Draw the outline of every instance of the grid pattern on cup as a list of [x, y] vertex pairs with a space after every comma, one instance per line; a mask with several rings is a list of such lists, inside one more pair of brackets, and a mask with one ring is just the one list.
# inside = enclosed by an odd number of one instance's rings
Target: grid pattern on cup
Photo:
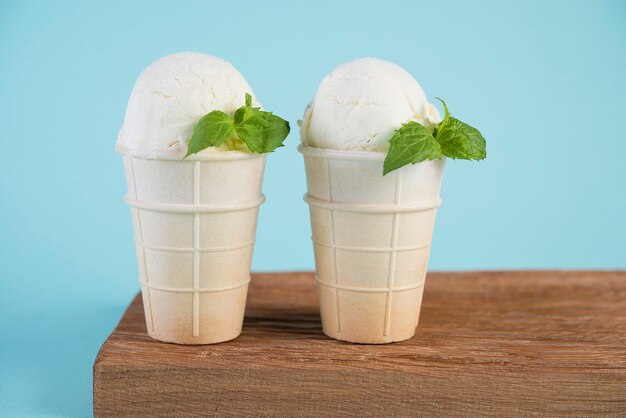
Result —
[[[367, 293], [386, 293], [384, 327], [382, 336], [387, 337], [391, 331], [391, 316], [393, 305], [393, 293], [416, 289], [424, 285], [424, 277], [417, 283], [406, 286], [395, 286], [397, 253], [404, 251], [413, 251], [428, 248], [431, 244], [407, 247], [398, 247], [399, 225], [399, 219], [402, 214], [393, 212], [392, 217], [392, 230], [390, 248], [373, 248], [339, 245], [337, 241], [335, 224], [336, 208], [329, 205], [328, 209], [330, 217], [331, 245], [318, 241], [313, 237], [314, 244], [330, 247], [333, 259], [333, 267], [334, 284], [325, 283], [316, 275], [316, 279], [319, 285], [334, 288], [336, 305], [336, 314], [337, 332], [341, 332], [341, 321], [339, 292], [343, 291]], [[384, 252], [389, 253], [389, 264], [385, 287], [371, 288], [366, 288], [355, 286], [339, 285], [338, 257], [337, 250], [376, 253]], [[394, 203], [395, 206], [400, 206], [402, 201], [401, 191], [402, 187], [402, 170], [396, 171]], [[329, 196], [329, 201], [334, 202], [333, 195], [331, 165], [329, 158], [326, 162]], [[430, 210], [430, 207], [426, 207], [422, 210]]]
[[[194, 291], [193, 296], [193, 337], [199, 336], [199, 290], [200, 255], [198, 250], [200, 247], [200, 214], [196, 211], [194, 214], [193, 229], [194, 233], [193, 246], [194, 261], [193, 270], [193, 287]], [[200, 205], [200, 161], [194, 161], [194, 178], [193, 201], [194, 205]]]
[[[334, 212], [331, 208], [330, 212], [331, 226], [332, 235], [331, 233], [332, 243], [333, 260], [334, 268], [335, 292], [336, 307], [337, 317], [337, 329], [339, 333], [341, 329], [340, 309], [339, 296], [339, 290], [337, 262], [337, 253], [335, 231]], [[329, 197], [332, 202], [332, 181], [330, 165], [330, 161], [326, 159], [327, 171], [327, 175], [329, 183]]]
[[[396, 264], [396, 253], [398, 230], [398, 214], [394, 213], [393, 216], [393, 225], [391, 243], [392, 250], [390, 254], [389, 270], [387, 286], [388, 289], [386, 297], [386, 306], [384, 328], [384, 336], [388, 336], [390, 331], [390, 320], [394, 282], [395, 278]], [[397, 206], [400, 202], [402, 175], [402, 171], [397, 171], [396, 180], [396, 186], [394, 202]]]
[[[146, 293], [147, 297], [146, 306], [147, 324], [149, 324], [151, 332], [154, 332], [154, 323], [152, 309], [152, 305], [149, 281], [146, 273], [146, 279], [145, 284], [141, 282], [142, 286], [146, 286]], [[129, 157], [129, 162], [132, 175], [132, 182], [129, 186], [129, 193], [133, 194], [135, 199], [137, 199], [138, 195], [136, 183], [135, 169], [133, 159]], [[136, 218], [137, 228], [137, 232], [142, 241], [143, 234], [141, 220], [141, 212], [136, 208], [132, 208]], [[147, 271], [145, 248], [140, 245], [140, 257], [140, 261], [142, 264], [143, 271]]]
[[399, 286], [392, 288], [387, 287], [371, 288], [366, 288], [354, 286], [338, 285], [326, 283], [320, 280], [318, 276], [316, 276], [316, 280], [320, 285], [333, 288], [337, 290], [357, 292], [366, 293], [390, 293], [408, 291], [420, 288], [424, 285], [424, 279], [415, 284], [406, 286]]
[[[250, 280], [249, 275], [247, 280], [225, 286], [204, 288], [200, 286], [200, 275], [201, 253], [208, 252], [226, 252], [239, 250], [254, 246], [254, 240], [235, 245], [218, 247], [201, 247], [201, 236], [200, 225], [202, 212], [225, 212], [257, 208], [264, 200], [262, 195], [257, 203], [247, 202], [237, 206], [230, 206], [222, 208], [200, 205], [201, 161], [193, 161], [193, 205], [171, 205], [141, 201], [138, 198], [137, 186], [133, 158], [129, 158], [132, 177], [132, 182], [129, 186], [129, 194], [132, 198], [127, 200], [131, 206], [136, 218], [136, 234], [135, 241], [138, 248], [139, 261], [142, 265], [143, 275], [139, 280], [146, 293], [146, 312], [147, 322], [153, 332], [154, 326], [151, 291], [158, 291], [170, 293], [191, 293], [193, 298], [192, 303], [192, 335], [197, 338], [200, 334], [200, 294], [223, 292], [238, 289], [249, 284]], [[141, 214], [144, 210], [155, 210], [159, 212], [168, 211], [177, 212], [182, 211], [187, 212], [192, 211], [193, 217], [193, 247], [174, 247], [149, 245], [144, 242], [144, 236], [142, 227]], [[191, 288], [158, 285], [150, 281], [147, 266], [146, 250], [150, 250], [171, 253], [193, 253], [193, 283]]]

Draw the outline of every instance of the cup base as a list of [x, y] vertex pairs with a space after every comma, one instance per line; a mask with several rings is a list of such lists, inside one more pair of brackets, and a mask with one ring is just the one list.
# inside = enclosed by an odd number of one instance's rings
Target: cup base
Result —
[[323, 331], [326, 336], [338, 340], [352, 343], [378, 345], [404, 341], [412, 338], [415, 334], [415, 328], [412, 332], [400, 335], [388, 336], [373, 335], [369, 336], [363, 335], [352, 335], [348, 332], [341, 332], [337, 333], [323, 328]]
[[158, 334], [154, 332], [148, 331], [148, 335], [153, 339], [162, 342], [183, 345], [207, 345], [220, 343], [232, 340], [240, 336], [241, 334], [241, 329], [237, 330], [232, 331], [234, 332], [208, 338], [206, 337], [189, 337], [181, 338], [171, 334]]

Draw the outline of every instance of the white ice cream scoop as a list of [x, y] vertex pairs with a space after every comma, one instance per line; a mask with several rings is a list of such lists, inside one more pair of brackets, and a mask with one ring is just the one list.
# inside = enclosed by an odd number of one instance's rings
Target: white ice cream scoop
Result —
[[388, 141], [396, 130], [408, 121], [417, 121], [431, 130], [440, 120], [440, 116], [434, 106], [429, 103], [419, 83], [405, 70], [393, 63], [375, 58], [362, 58], [342, 64], [325, 77], [321, 83], [313, 100], [308, 106], [301, 122], [301, 138], [304, 145], [317, 148], [340, 150], [385, 151], [390, 147]]
[[[185, 155], [188, 141], [195, 125], [201, 117], [214, 110], [219, 110], [229, 114], [244, 105], [246, 92], [252, 94], [255, 107], [259, 105], [250, 86], [238, 70], [228, 62], [217, 57], [195, 52], [181, 52], [162, 57], [145, 68], [137, 80], [129, 98], [123, 126], [118, 134], [117, 151], [145, 158], [180, 159]], [[204, 150], [210, 153], [215, 148]]]

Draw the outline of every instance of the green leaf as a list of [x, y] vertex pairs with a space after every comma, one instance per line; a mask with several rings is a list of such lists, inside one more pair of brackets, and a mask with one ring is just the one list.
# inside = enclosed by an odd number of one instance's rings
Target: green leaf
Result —
[[441, 99], [437, 98], [443, 105], [445, 114], [444, 118], [435, 131], [435, 137], [441, 146], [442, 154], [454, 159], [479, 160], [486, 158], [486, 141], [480, 132], [475, 128], [451, 116], [448, 110], [446, 103]]
[[283, 143], [290, 131], [289, 123], [285, 120], [269, 112], [264, 111], [257, 107], [252, 107], [252, 99], [250, 95], [246, 93], [246, 104], [235, 112], [234, 119], [234, 129], [238, 136], [248, 147], [254, 153], [265, 153], [274, 151], [277, 148], [283, 146]]
[[390, 148], [384, 161], [383, 176], [410, 163], [414, 164], [426, 160], [430, 160], [440, 158], [443, 156], [440, 145], [430, 132], [422, 125], [416, 122], [408, 122], [395, 132], [390, 141]]
[[437, 139], [440, 144], [443, 154], [454, 159], [479, 160], [486, 158], [486, 141], [477, 129], [451, 116], [443, 128], [437, 131]]
[[188, 150], [185, 157], [203, 150], [211, 146], [220, 146], [224, 141], [228, 137], [232, 134], [234, 127], [233, 122], [233, 118], [225, 113], [217, 110], [209, 113], [200, 119], [194, 128], [191, 138], [188, 145]]

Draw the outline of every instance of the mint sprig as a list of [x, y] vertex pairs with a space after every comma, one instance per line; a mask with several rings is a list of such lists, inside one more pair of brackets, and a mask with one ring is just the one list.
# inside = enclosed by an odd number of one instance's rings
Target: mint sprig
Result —
[[209, 113], [200, 119], [194, 128], [185, 158], [190, 155], [201, 151], [211, 146], [220, 146], [226, 141], [232, 149], [247, 149], [254, 153], [269, 153], [282, 145], [290, 130], [289, 122], [271, 113], [252, 106], [252, 96], [246, 92], [245, 99], [245, 105], [236, 110], [233, 116], [217, 110]]
[[486, 158], [486, 141], [477, 129], [451, 116], [445, 102], [438, 98], [442, 102], [444, 109], [444, 118], [435, 128], [432, 135], [422, 124], [412, 121], [405, 124], [399, 129], [394, 134], [390, 139], [390, 147], [384, 162], [383, 175], [409, 164], [413, 164], [446, 156], [454, 159], [481, 160]]

